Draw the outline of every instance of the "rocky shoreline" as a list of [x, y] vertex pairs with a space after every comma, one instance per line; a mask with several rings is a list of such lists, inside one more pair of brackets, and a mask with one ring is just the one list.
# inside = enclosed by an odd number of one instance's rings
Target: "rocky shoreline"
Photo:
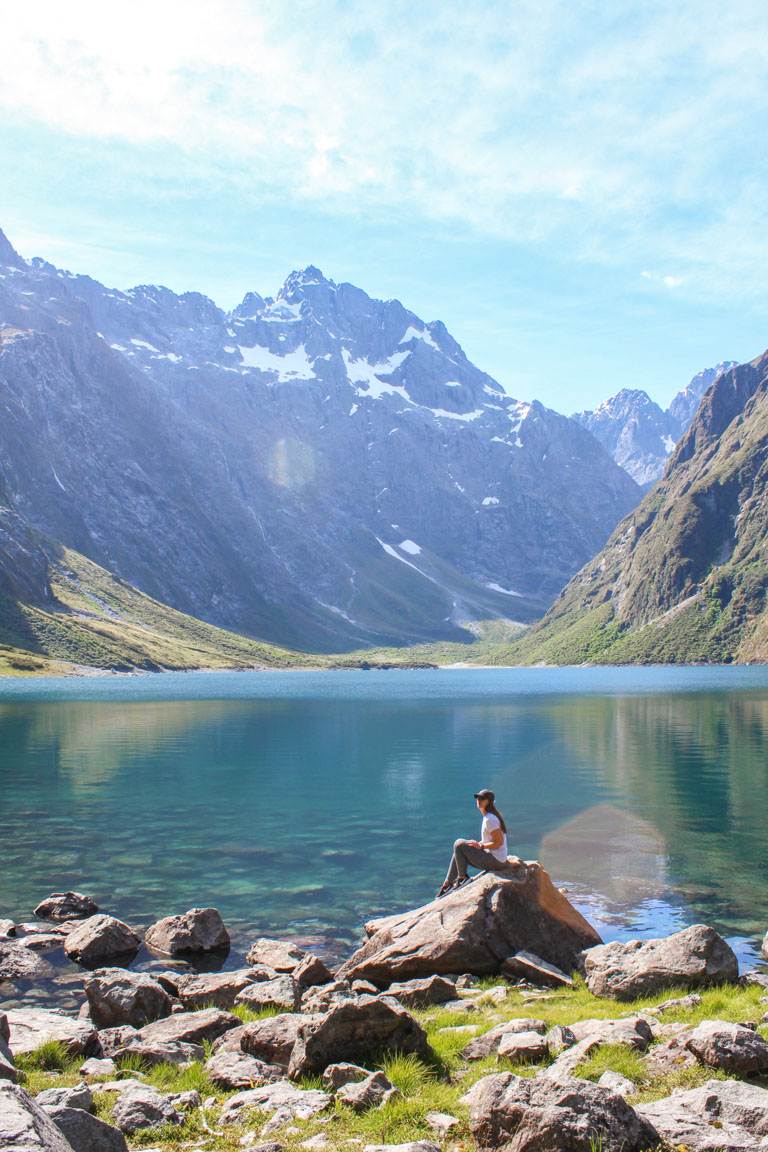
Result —
[[[270, 1152], [291, 1148], [508, 1149], [512, 1152], [549, 1152], [559, 1148], [629, 1152], [669, 1145], [703, 1151], [768, 1148], [768, 975], [740, 974], [735, 954], [715, 929], [697, 924], [660, 940], [605, 944], [538, 863], [510, 859], [508, 866], [423, 907], [368, 923], [365, 942], [335, 970], [293, 942], [262, 938], [252, 941], [243, 968], [215, 970], [230, 946], [230, 934], [216, 908], [198, 908], [160, 919], [143, 933], [98, 909], [91, 897], [73, 892], [54, 894], [39, 904], [29, 924], [0, 919], [0, 990], [51, 978], [50, 954], [64, 952], [80, 992], [77, 1016], [29, 1004], [0, 1008], [0, 1151], [121, 1152], [131, 1146], [209, 1150], [245, 1147]], [[374, 1142], [354, 1133], [401, 1131], [410, 1115], [415, 1140]], [[142, 942], [159, 962], [149, 973], [130, 968]], [[446, 1101], [453, 1111], [423, 1110], [432, 1098]], [[722, 1012], [704, 1018], [711, 1002]]]

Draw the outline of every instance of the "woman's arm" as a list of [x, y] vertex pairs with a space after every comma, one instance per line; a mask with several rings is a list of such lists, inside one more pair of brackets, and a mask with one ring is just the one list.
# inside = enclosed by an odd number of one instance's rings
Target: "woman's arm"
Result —
[[490, 842], [483, 841], [479, 846], [487, 850], [493, 850], [501, 847], [503, 840], [503, 834], [500, 828], [495, 828], [490, 834], [491, 838]]

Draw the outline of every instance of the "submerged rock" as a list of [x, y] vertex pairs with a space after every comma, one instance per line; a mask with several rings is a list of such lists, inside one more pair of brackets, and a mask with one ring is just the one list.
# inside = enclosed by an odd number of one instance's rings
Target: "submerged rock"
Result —
[[163, 918], [151, 926], [145, 934], [145, 945], [153, 951], [169, 956], [197, 954], [228, 950], [230, 945], [230, 937], [219, 912], [214, 908], [193, 908], [182, 914]]
[[703, 925], [695, 925], [664, 938], [623, 943], [616, 941], [590, 949], [583, 955], [588, 988], [594, 995], [612, 997], [623, 1000], [652, 995], [666, 987], [677, 985], [692, 988], [704, 987], [738, 980], [738, 960], [729, 945], [713, 928]]
[[597, 933], [552, 883], [546, 871], [536, 863], [517, 864], [505, 871], [490, 873], [423, 907], [368, 923], [366, 929], [369, 939], [337, 972], [339, 978], [362, 977], [384, 987], [394, 981], [440, 974], [471, 973], [479, 976], [499, 973], [504, 958], [522, 950], [532, 951], [564, 971], [573, 971], [583, 950], [601, 942]]
[[91, 896], [72, 891], [62, 893], [54, 893], [42, 901], [34, 910], [34, 915], [44, 920], [65, 921], [88, 918], [98, 913], [98, 907]]
[[55, 975], [53, 967], [33, 950], [16, 940], [1, 940], [0, 945], [0, 982], [21, 980], [38, 981], [50, 979]]

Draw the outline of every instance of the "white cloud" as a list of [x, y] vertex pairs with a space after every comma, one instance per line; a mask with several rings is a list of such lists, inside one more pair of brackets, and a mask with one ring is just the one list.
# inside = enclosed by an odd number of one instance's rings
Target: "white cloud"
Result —
[[677, 288], [684, 283], [684, 277], [668, 274], [662, 274], [647, 270], [643, 270], [640, 274], [643, 279], [654, 282], [659, 283], [670, 289]]
[[0, 109], [84, 139], [129, 141], [141, 148], [164, 146], [168, 164], [186, 165], [203, 179], [234, 181], [253, 197], [286, 197], [343, 212], [394, 210], [449, 223], [458, 222], [492, 235], [535, 243], [553, 239], [576, 255], [599, 261], [672, 263], [677, 272], [650, 275], [667, 288], [702, 286], [716, 277], [761, 286], [768, 245], [759, 223], [768, 208], [763, 136], [768, 100], [768, 12], [762, 3], [740, 0], [726, 9], [714, 0], [701, 0], [695, 13], [670, 1], [616, 10], [545, 0], [465, 6], [456, 2], [414, 8], [397, 0], [382, 4], [305, 0], [297, 5], [255, 1], [139, 0], [124, 8], [91, 0], [32, 0], [5, 23]]

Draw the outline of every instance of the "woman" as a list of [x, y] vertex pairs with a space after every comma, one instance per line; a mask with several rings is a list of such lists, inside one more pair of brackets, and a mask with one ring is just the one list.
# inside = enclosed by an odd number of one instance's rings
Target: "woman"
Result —
[[471, 866], [483, 870], [498, 870], [506, 864], [508, 853], [505, 821], [495, 805], [495, 793], [488, 789], [483, 789], [474, 795], [477, 807], [483, 815], [480, 841], [472, 840], [455, 840], [452, 860], [445, 880], [437, 894], [438, 898], [468, 882], [467, 867]]

